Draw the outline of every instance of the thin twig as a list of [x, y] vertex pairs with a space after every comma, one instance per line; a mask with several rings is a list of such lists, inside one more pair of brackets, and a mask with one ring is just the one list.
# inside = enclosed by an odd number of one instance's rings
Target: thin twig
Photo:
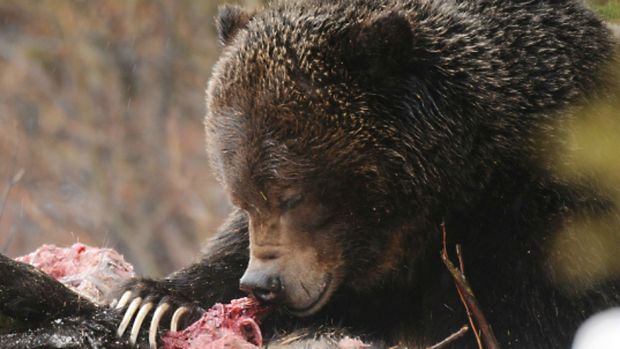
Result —
[[2, 198], [0, 202], [0, 221], [1, 221], [4, 211], [7, 200], [8, 202], [8, 197], [13, 187], [20, 181], [26, 171], [22, 168], [18, 170], [8, 182], [7, 186], [4, 191], [2, 195]]
[[[479, 348], [494, 349], [499, 349], [499, 346], [492, 330], [483, 313], [471, 288], [462, 271], [456, 268], [450, 260], [448, 256], [447, 249], [445, 225], [442, 223], [443, 237], [443, 248], [441, 253], [441, 257], [446, 267], [452, 276], [454, 280], [459, 294], [467, 312], [470, 320], [470, 324], [473, 324], [472, 317], [480, 329], [481, 337], [484, 341], [485, 346], [483, 347], [481, 342], [478, 342]], [[478, 341], [478, 332], [475, 327], [471, 327]], [[460, 247], [457, 247], [457, 254], [460, 254]], [[462, 265], [462, 256], [460, 257], [460, 262]]]
[[[9, 182], [2, 195], [2, 198], [0, 202], [0, 224], [2, 220], [8, 198], [13, 187], [20, 181], [26, 171], [22, 168], [16, 172]], [[11, 234], [4, 243], [2, 247], [2, 253], [5, 253], [8, 248], [12, 238]]]
[[[472, 313], [463, 295], [463, 292], [460, 287], [456, 287], [460, 299], [465, 308], [469, 323], [472, 328], [477, 344], [479, 349], [483, 349], [482, 342], [480, 336], [480, 331], [478, 330], [472, 317]], [[462, 256], [460, 243], [456, 245], [456, 250], [459, 263], [460, 272], [466, 281], [466, 277], [464, 271], [464, 264]], [[446, 238], [445, 225], [443, 226], [444, 242]], [[445, 249], [446, 253], [447, 256], [447, 249]]]
[[[472, 314], [468, 305], [464, 297], [460, 287], [456, 283], [456, 289], [459, 296], [460, 300], [464, 307], [468, 318], [469, 323], [477, 343], [479, 349], [483, 349], [482, 342], [480, 336], [480, 334], [472, 317]], [[448, 260], [447, 247], [447, 235], [445, 226], [445, 222], [441, 224], [443, 239], [442, 260]], [[461, 258], [460, 262], [461, 274], [463, 274], [464, 264]], [[460, 247], [457, 247], [457, 255], [460, 250]]]
[[[462, 245], [458, 244], [456, 246], [456, 250], [457, 256], [459, 263], [459, 268], [465, 279], [466, 279], [464, 265], [461, 246]], [[444, 227], [444, 232], [445, 230], [445, 225]]]
[[446, 346], [464, 335], [469, 329], [468, 325], [463, 325], [459, 330], [440, 342], [434, 345], [427, 348], [428, 349], [440, 349]]

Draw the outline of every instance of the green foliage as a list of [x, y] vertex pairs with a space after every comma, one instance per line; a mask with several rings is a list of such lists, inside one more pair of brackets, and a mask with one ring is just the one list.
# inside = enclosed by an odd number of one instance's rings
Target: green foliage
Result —
[[620, 0], [609, 0], [599, 4], [595, 3], [591, 6], [602, 16], [607, 20], [616, 21], [620, 21]]
[[591, 104], [572, 117], [569, 123], [564, 122], [556, 127], [565, 131], [556, 151], [549, 154], [549, 160], [553, 164], [559, 177], [582, 188], [593, 188], [599, 192], [604, 193], [617, 209], [604, 216], [593, 216], [574, 217], [555, 237], [550, 250], [550, 262], [556, 278], [561, 282], [573, 289], [585, 288], [611, 276], [620, 275], [620, 266], [617, 262], [618, 250], [620, 243], [620, 219], [617, 210], [620, 205], [620, 68], [609, 67], [608, 74], [609, 80], [617, 82], [615, 91]]

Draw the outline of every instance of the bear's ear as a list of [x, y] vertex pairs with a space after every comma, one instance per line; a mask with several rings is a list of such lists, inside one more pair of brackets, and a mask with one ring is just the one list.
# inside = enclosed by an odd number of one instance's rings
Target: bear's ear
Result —
[[389, 12], [355, 25], [351, 28], [344, 53], [346, 66], [352, 71], [371, 74], [397, 73], [410, 69], [414, 47], [414, 38], [411, 23], [403, 15], [396, 12]]
[[226, 45], [230, 43], [235, 36], [237, 32], [247, 26], [247, 25], [254, 15], [254, 12], [249, 12], [237, 6], [228, 5], [220, 6], [216, 20], [216, 26], [219, 39], [222, 45]]

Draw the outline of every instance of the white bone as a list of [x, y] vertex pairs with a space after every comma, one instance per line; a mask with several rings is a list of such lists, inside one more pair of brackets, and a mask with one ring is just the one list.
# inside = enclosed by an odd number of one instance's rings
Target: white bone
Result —
[[149, 349], [157, 349], [157, 342], [156, 337], [159, 324], [160, 320], [169, 309], [170, 305], [167, 303], [163, 303], [157, 307], [154, 313], [149, 329]]
[[132, 293], [131, 291], [125, 291], [116, 305], [116, 309], [120, 309], [124, 307], [126, 305], [130, 298]]
[[142, 301], [142, 297], [137, 297], [132, 301], [127, 309], [125, 314], [118, 329], [117, 333], [118, 337], [122, 337], [129, 324], [129, 323], [133, 317], [134, 314]]
[[171, 322], [170, 331], [175, 333], [178, 329], [178, 325], [180, 318], [190, 311], [187, 307], [182, 306], [175, 311], [172, 317]]
[[131, 345], [135, 345], [143, 322], [145, 318], [153, 307], [155, 305], [151, 302], [147, 303], [144, 303], [141, 307], [135, 319], [130, 333], [130, 337], [129, 342]]

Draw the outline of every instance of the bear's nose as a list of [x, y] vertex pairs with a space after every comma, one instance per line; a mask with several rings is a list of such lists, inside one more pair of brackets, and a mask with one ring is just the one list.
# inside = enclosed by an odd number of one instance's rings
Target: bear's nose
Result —
[[262, 303], [269, 304], [275, 303], [281, 299], [282, 289], [280, 278], [275, 275], [270, 275], [260, 272], [254, 272], [246, 271], [240, 281], [240, 289], [243, 291], [253, 295], [258, 300]]

